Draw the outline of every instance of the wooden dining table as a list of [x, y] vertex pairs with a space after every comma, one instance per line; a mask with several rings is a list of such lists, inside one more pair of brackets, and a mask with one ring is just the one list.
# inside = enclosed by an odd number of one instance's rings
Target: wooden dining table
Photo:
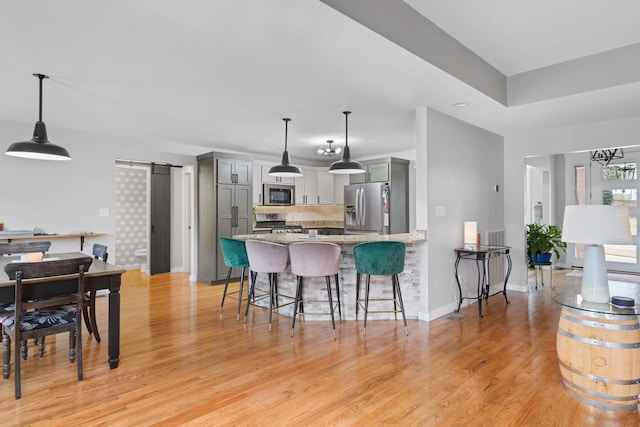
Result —
[[[94, 258], [91, 266], [85, 274], [85, 289], [93, 291], [104, 289], [109, 290], [108, 299], [108, 361], [111, 369], [117, 368], [119, 363], [120, 343], [120, 297], [121, 275], [126, 271], [122, 268]], [[0, 303], [12, 303], [15, 299], [15, 281], [9, 279], [3, 268], [8, 263], [19, 261], [21, 256], [0, 256]], [[48, 289], [52, 288], [52, 282], [40, 285], [35, 283], [29, 287], [32, 293], [29, 297], [35, 298], [48, 296]], [[56, 259], [68, 259], [82, 257], [89, 257], [89, 255], [79, 252], [72, 252], [68, 253], [53, 253], [44, 255], [43, 261]], [[58, 282], [54, 282], [56, 294], [68, 288], [70, 293], [77, 289], [77, 283], [72, 279], [62, 279]]]

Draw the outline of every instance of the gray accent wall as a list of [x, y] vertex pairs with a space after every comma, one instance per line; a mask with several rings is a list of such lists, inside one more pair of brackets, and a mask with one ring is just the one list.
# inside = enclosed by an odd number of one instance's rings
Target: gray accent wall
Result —
[[[426, 189], [428, 196], [427, 210], [428, 232], [428, 308], [428, 320], [450, 312], [457, 307], [458, 292], [454, 274], [454, 249], [463, 245], [463, 222], [468, 221], [478, 221], [478, 231], [484, 238], [486, 231], [504, 230], [504, 191], [503, 163], [504, 144], [503, 137], [492, 133], [431, 109], [427, 109]], [[471, 294], [476, 294], [477, 274], [471, 271], [464, 279]], [[421, 184], [418, 180], [417, 191], [421, 191]], [[424, 292], [424, 281], [420, 292]], [[496, 184], [500, 190], [495, 191]], [[503, 300], [496, 303], [504, 304]]]

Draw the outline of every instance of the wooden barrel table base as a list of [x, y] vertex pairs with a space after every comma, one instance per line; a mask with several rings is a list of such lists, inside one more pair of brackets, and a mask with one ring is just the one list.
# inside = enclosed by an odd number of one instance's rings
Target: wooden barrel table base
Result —
[[637, 316], [627, 316], [590, 312], [565, 306], [562, 310], [557, 333], [557, 350], [562, 378], [567, 392], [579, 400], [601, 409], [617, 411], [634, 411], [638, 409], [638, 397], [640, 393], [640, 326]]

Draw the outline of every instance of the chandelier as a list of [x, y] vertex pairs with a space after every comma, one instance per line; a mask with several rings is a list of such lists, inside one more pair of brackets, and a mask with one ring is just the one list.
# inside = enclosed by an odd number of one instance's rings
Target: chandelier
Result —
[[615, 159], [623, 159], [624, 157], [623, 148], [617, 148], [615, 149], [607, 149], [597, 150], [591, 153], [591, 160], [596, 162], [604, 166], [608, 166], [611, 161]]
[[332, 157], [338, 155], [342, 152], [342, 148], [340, 147], [334, 147], [332, 144], [335, 142], [332, 140], [328, 140], [326, 146], [318, 147], [316, 150], [316, 154], [321, 155], [321, 156]]

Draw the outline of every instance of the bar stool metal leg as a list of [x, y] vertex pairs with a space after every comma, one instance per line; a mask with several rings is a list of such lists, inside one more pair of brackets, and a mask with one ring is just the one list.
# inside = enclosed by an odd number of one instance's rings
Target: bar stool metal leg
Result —
[[340, 320], [342, 320], [341, 309], [341, 301], [339, 285], [339, 276], [337, 273], [335, 276], [336, 289], [338, 308], [339, 316]]
[[[240, 316], [242, 299], [243, 291], [243, 285], [245, 276], [245, 272], [246, 268], [242, 268], [241, 273], [241, 282], [240, 280], [238, 295], [239, 295], [238, 299], [237, 316], [237, 320], [239, 320]], [[247, 300], [247, 304], [249, 304], [249, 300]]]
[[369, 298], [370, 282], [370, 275], [366, 275], [365, 295], [364, 318], [364, 326], [363, 335], [366, 336], [367, 319], [368, 309]]
[[336, 339], [335, 319], [334, 316], [334, 309], [332, 297], [330, 276], [326, 276], [326, 281], [328, 296], [330, 311], [331, 318], [333, 330], [334, 339]]
[[303, 278], [302, 276], [298, 276], [297, 281], [296, 294], [295, 298], [293, 315], [291, 332], [291, 336], [293, 337], [297, 314], [298, 307], [300, 303], [302, 290]]
[[229, 267], [228, 270], [225, 286], [224, 288], [220, 306], [219, 311], [219, 315], [221, 319], [222, 317], [223, 306], [225, 301], [228, 288], [232, 271], [232, 267]]
[[401, 311], [403, 319], [405, 330], [406, 335], [408, 336], [408, 328], [405, 313], [404, 307], [398, 275], [394, 274], [393, 276], [392, 274], [392, 279], [394, 287], [394, 289], [397, 289], [398, 303], [400, 306]]
[[255, 299], [255, 284], [257, 276], [257, 273], [252, 271], [250, 275], [249, 292], [248, 299], [245, 310], [244, 318], [243, 322], [246, 323], [246, 321], [248, 314], [249, 309], [252, 299]]
[[356, 272], [356, 305], [355, 310], [356, 318], [357, 320], [357, 317], [359, 309], [359, 304], [360, 296], [359, 298], [360, 290], [360, 280], [361, 276], [360, 273]]

